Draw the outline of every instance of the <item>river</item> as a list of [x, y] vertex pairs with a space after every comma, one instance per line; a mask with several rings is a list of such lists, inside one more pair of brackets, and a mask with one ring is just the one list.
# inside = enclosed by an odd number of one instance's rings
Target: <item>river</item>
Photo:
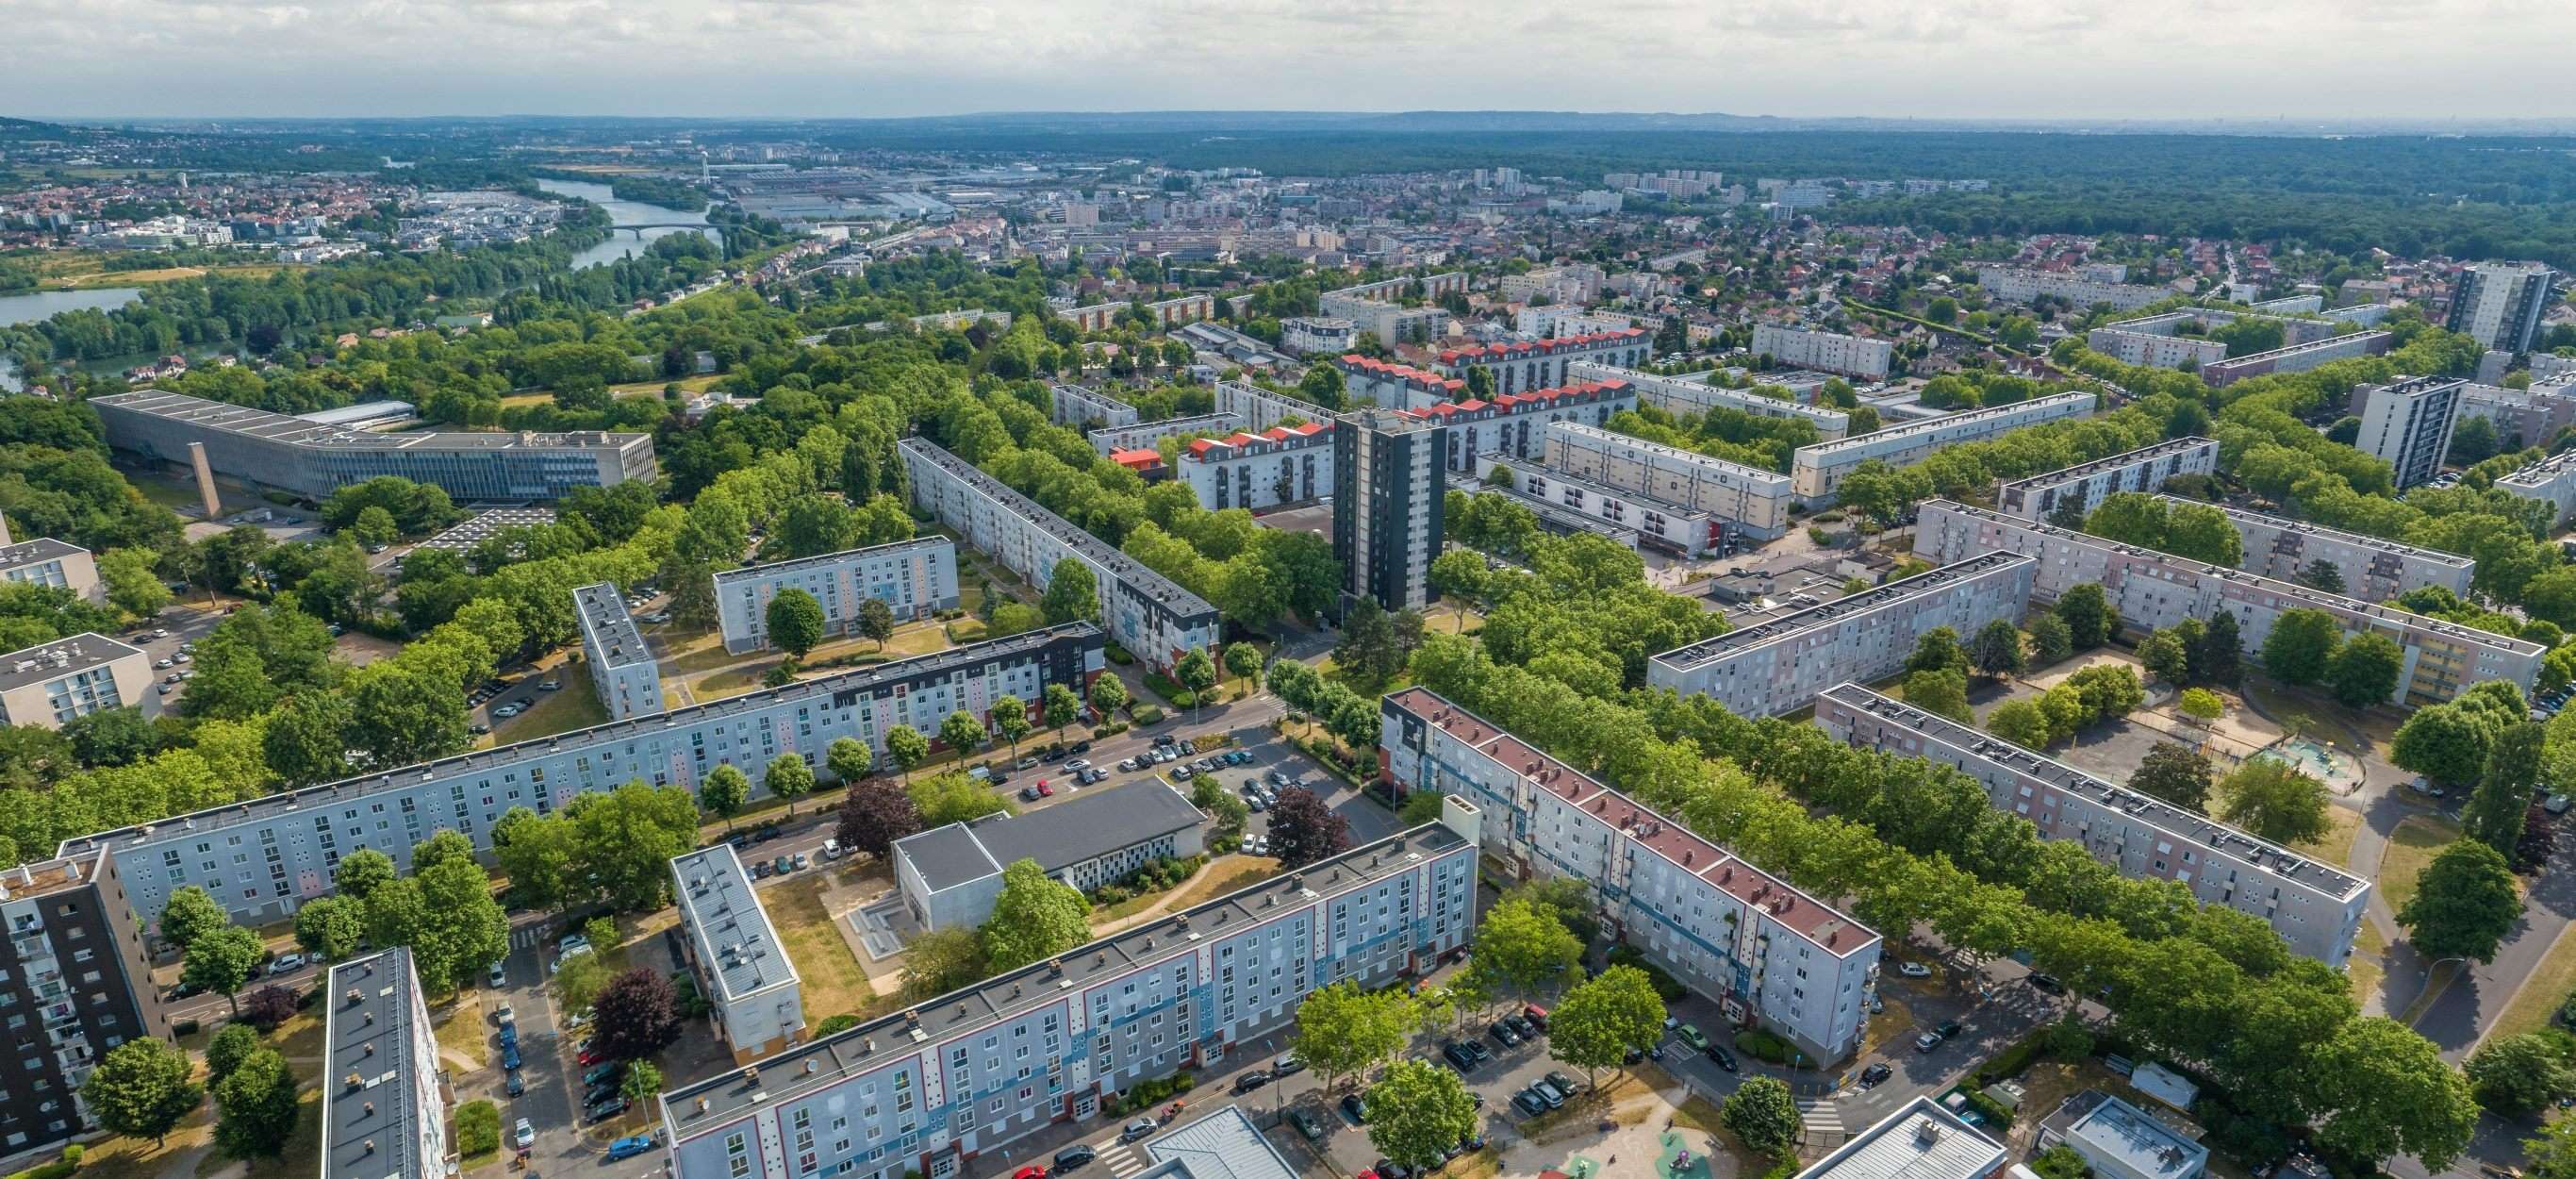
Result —
[[[547, 179], [538, 181], [540, 188], [555, 195], [577, 197], [598, 205], [609, 214], [615, 226], [650, 225], [670, 226], [676, 223], [705, 226], [704, 213], [693, 213], [615, 198], [608, 184]], [[580, 269], [619, 260], [640, 251], [650, 241], [672, 233], [699, 232], [720, 241], [720, 231], [712, 229], [652, 228], [633, 232], [616, 232], [608, 241], [583, 252], [572, 260], [571, 269]]]
[[39, 321], [61, 312], [78, 309], [108, 310], [130, 303], [140, 295], [140, 289], [133, 286], [76, 290], [40, 290], [0, 296], [0, 327]]

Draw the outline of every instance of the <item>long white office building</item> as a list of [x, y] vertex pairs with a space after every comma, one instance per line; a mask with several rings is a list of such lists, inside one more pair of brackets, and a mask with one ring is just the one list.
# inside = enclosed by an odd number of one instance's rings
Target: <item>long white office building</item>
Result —
[[[2438, 586], [2466, 598], [2475, 572], [2475, 561], [2468, 557], [2330, 528], [2300, 520], [2221, 505], [2201, 505], [2218, 507], [2240, 535], [2243, 554], [2240, 568], [2282, 581], [2296, 581], [2313, 564], [2321, 561], [2336, 568], [2347, 596], [2370, 602], [2391, 600], [2415, 589]], [[2202, 502], [2165, 496], [2172, 506]]]
[[1079, 427], [1099, 426], [1114, 427], [1134, 424], [1140, 415], [1135, 407], [1107, 393], [1068, 383], [1058, 383], [1050, 386], [1051, 421], [1055, 424]]
[[2101, 584], [2125, 629], [2142, 633], [2192, 619], [2207, 621], [2222, 609], [2236, 615], [2242, 644], [2249, 655], [2258, 652], [2280, 614], [2293, 609], [2316, 609], [2334, 618], [2347, 634], [2378, 633], [2398, 643], [2405, 656], [2392, 704], [2444, 703], [2477, 681], [2505, 679], [2530, 692], [2546, 649], [2538, 644], [2309, 588], [2246, 571], [2207, 564], [1935, 498], [1921, 506], [1916, 524], [1915, 555], [1933, 561], [1957, 560], [1977, 554], [2017, 553], [2037, 561], [2031, 596], [2033, 606], [2050, 604], [2075, 584]]
[[1750, 348], [1755, 355], [1767, 355], [1790, 367], [1815, 370], [1875, 381], [1886, 380], [1893, 357], [1893, 341], [1763, 323], [1755, 325]]
[[1988, 265], [1978, 267], [1978, 284], [1994, 302], [2026, 304], [2041, 296], [2061, 299], [2080, 312], [2102, 302], [2120, 310], [2134, 309], [2172, 297], [2177, 291], [2162, 285], [2137, 285], [2084, 278], [2077, 275], [2010, 266]]
[[1817, 428], [1820, 439], [1830, 441], [1849, 434], [1849, 416], [1842, 411], [1715, 385], [1703, 380], [1664, 376], [1609, 365], [1579, 362], [1572, 366], [1574, 379], [1589, 381], [1624, 381], [1634, 388], [1640, 401], [1677, 414], [1701, 414], [1719, 408], [1766, 417], [1806, 421]]
[[2551, 526], [2553, 530], [2565, 524], [2572, 513], [2576, 513], [2576, 451], [2568, 451], [2535, 462], [2495, 480], [2493, 487], [2519, 497], [2544, 501], [2552, 506]]
[[1995, 503], [2004, 514], [2043, 521], [2062, 509], [2085, 513], [2111, 494], [2127, 492], [2147, 493], [2159, 490], [2166, 479], [2183, 474], [2213, 474], [2217, 469], [2220, 445], [2214, 440], [2191, 435], [2023, 479], [2000, 483]]
[[910, 490], [914, 505], [1042, 590], [1051, 582], [1058, 562], [1077, 558], [1092, 570], [1104, 628], [1113, 640], [1154, 668], [1167, 671], [1192, 649], [1214, 649], [1220, 637], [1216, 608], [1171, 580], [926, 439], [909, 436], [898, 443], [910, 475]]
[[2016, 404], [1976, 409], [1798, 448], [1794, 453], [1791, 474], [1793, 489], [1802, 504], [1814, 508], [1833, 503], [1843, 477], [1863, 462], [1875, 459], [1894, 467], [1913, 466], [1944, 447], [1987, 440], [2025, 426], [2092, 414], [2098, 406], [2098, 396], [2089, 392], [2068, 392], [2033, 398]]
[[1482, 848], [1505, 879], [1572, 878], [1592, 887], [1609, 931], [1690, 986], [1715, 999], [1732, 1020], [1774, 1030], [1820, 1063], [1840, 1062], [1856, 1050], [1878, 982], [1881, 937], [1842, 912], [1429, 690], [1416, 687], [1382, 698], [1381, 771], [1403, 791], [1428, 790], [1473, 802], [1482, 812]]
[[712, 576], [720, 630], [727, 651], [736, 654], [768, 649], [767, 610], [780, 591], [793, 588], [811, 595], [823, 608], [826, 636], [856, 635], [863, 602], [883, 601], [898, 621], [919, 619], [959, 607], [961, 599], [953, 541], [943, 536], [928, 537], [720, 571]]
[[2340, 969], [2348, 959], [2370, 895], [2369, 882], [2222, 823], [2090, 775], [2033, 751], [1879, 694], [1855, 682], [1831, 688], [1816, 699], [1815, 725], [1852, 746], [1923, 758], [1958, 769], [1984, 786], [1993, 805], [2035, 823], [2044, 838], [2073, 840], [2129, 878], [2178, 881], [2205, 904], [2226, 906], [2262, 919], [2284, 938], [2292, 950]]
[[[1715, 515], [1734, 530], [1763, 541], [1786, 533], [1794, 500], [1787, 475], [1567, 421], [1547, 425], [1544, 464], [1551, 470], [1615, 490], [1635, 493]], [[1695, 547], [1705, 549], [1718, 538], [1697, 537]], [[1689, 544], [1684, 537], [1672, 536], [1666, 539]]]
[[243, 925], [256, 925], [290, 916], [303, 902], [330, 892], [332, 871], [342, 857], [364, 847], [382, 851], [407, 869], [412, 846], [440, 829], [459, 831], [487, 850], [492, 827], [514, 806], [552, 814], [579, 797], [635, 781], [694, 789], [716, 765], [734, 764], [758, 785], [768, 762], [790, 752], [819, 767], [832, 740], [848, 736], [868, 746], [884, 765], [884, 733], [901, 724], [934, 738], [946, 716], [960, 710], [981, 718], [1002, 695], [1034, 703], [1056, 682], [1083, 694], [1105, 665], [1102, 633], [1089, 622], [1076, 622], [639, 717], [286, 792], [68, 840], [58, 855], [87, 854], [103, 848], [114, 856], [136, 912], [156, 914], [177, 887], [201, 885]]
[[1736, 714], [1751, 717], [1778, 716], [1807, 706], [1825, 689], [1847, 680], [1874, 681], [1899, 672], [1924, 633], [1946, 626], [1964, 639], [1996, 619], [2017, 623], [2031, 594], [2037, 562], [2010, 552], [1990, 551], [1949, 560], [1932, 571], [1888, 583], [1837, 600], [1767, 618], [1755, 624], [1648, 658], [1648, 686], [1713, 698]]

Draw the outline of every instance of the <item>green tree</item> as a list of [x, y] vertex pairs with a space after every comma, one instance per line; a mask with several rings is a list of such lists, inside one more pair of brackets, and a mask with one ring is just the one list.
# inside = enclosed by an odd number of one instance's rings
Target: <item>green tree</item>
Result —
[[853, 785], [869, 777], [875, 765], [875, 755], [865, 744], [853, 738], [844, 737], [833, 740], [827, 747], [825, 759], [826, 771], [836, 783], [846, 786]]
[[908, 725], [899, 724], [889, 728], [885, 735], [888, 756], [908, 782], [911, 770], [919, 765], [928, 756], [930, 745], [928, 738]]
[[2038, 703], [2029, 699], [2015, 699], [1997, 705], [1989, 714], [1986, 722], [1988, 731], [1997, 737], [2032, 750], [2044, 750], [2051, 742], [2051, 722]]
[[272, 1158], [280, 1156], [292, 1136], [299, 1113], [296, 1079], [284, 1058], [276, 1050], [264, 1048], [252, 1053], [213, 1089], [220, 1110], [215, 1132], [215, 1143], [219, 1151], [233, 1159]]
[[173, 891], [158, 917], [158, 929], [163, 939], [183, 951], [205, 934], [230, 925], [229, 913], [201, 886], [187, 885]]
[[1100, 616], [1096, 577], [1089, 565], [1078, 558], [1067, 557], [1059, 560], [1050, 571], [1048, 583], [1041, 597], [1040, 610], [1046, 622], [1052, 625], [1084, 620], [1097, 620]]
[[2526, 1173], [2533, 1179], [2576, 1179], [2576, 1118], [2561, 1117], [2546, 1123], [2537, 1136], [2524, 1141], [2526, 1156]]
[[419, 919], [408, 942], [416, 969], [426, 989], [441, 993], [454, 991], [508, 955], [508, 918], [494, 897], [486, 870], [472, 859], [450, 859], [434, 864], [395, 886], [419, 894]]
[[993, 972], [987, 967], [981, 932], [966, 927], [922, 932], [906, 943], [900, 996], [906, 1001], [916, 1003], [948, 993], [989, 977]]
[[1228, 675], [1240, 679], [1255, 679], [1262, 669], [1263, 659], [1260, 649], [1249, 642], [1237, 642], [1224, 647], [1223, 668]]
[[2302, 608], [2285, 611], [2277, 618], [2260, 651], [2264, 667], [2273, 676], [2289, 684], [2310, 685], [2322, 682], [2342, 643], [2342, 631], [2334, 616], [2318, 609]]
[[949, 714], [942, 722], [939, 733], [941, 742], [957, 753], [961, 759], [969, 757], [989, 740], [989, 734], [985, 725], [970, 712], [958, 710]]
[[1398, 1059], [1367, 1092], [1366, 1104], [1371, 1116], [1366, 1127], [1371, 1144], [1388, 1159], [1412, 1169], [1425, 1170], [1443, 1163], [1451, 1148], [1475, 1131], [1479, 1109], [1458, 1073], [1415, 1059]]
[[2474, 781], [2482, 775], [2495, 727], [2482, 713], [2455, 702], [2418, 709], [2401, 725], [2390, 746], [2390, 760], [2399, 767], [2414, 771], [2438, 782], [2456, 784]]
[[559, 1009], [566, 1012], [586, 1012], [591, 1010], [598, 995], [615, 974], [604, 955], [596, 951], [592, 953], [579, 954], [560, 960], [547, 984]]
[[1193, 694], [1193, 717], [1194, 723], [1205, 702], [1205, 696], [1217, 683], [1218, 675], [1216, 666], [1204, 648], [1194, 648], [1184, 654], [1174, 667], [1174, 674], [1179, 683]]
[[995, 699], [992, 705], [991, 714], [997, 734], [1008, 743], [1012, 756], [1016, 758], [1016, 744], [1032, 731], [1027, 704], [1015, 695], [1005, 694]]
[[788, 802], [788, 817], [793, 818], [796, 801], [815, 790], [816, 780], [812, 769], [799, 754], [786, 753], [773, 758], [765, 768], [762, 785], [774, 796]]
[[1438, 596], [1450, 601], [1456, 614], [1461, 621], [1471, 599], [1480, 596], [1488, 580], [1485, 559], [1471, 549], [1461, 547], [1444, 550], [1433, 558], [1426, 575], [1428, 587]]
[[1553, 909], [1537, 906], [1528, 901], [1507, 899], [1492, 905], [1478, 929], [1473, 951], [1474, 969], [1520, 997], [1536, 997], [1577, 980], [1583, 945], [1561, 922]]
[[2442, 850], [2419, 875], [2416, 893], [2396, 915], [2399, 924], [2407, 928], [2418, 952], [2432, 959], [2460, 957], [2490, 962], [2503, 938], [2523, 913], [2523, 903], [2507, 859], [2493, 848], [2473, 839], [2460, 839]]
[[289, 698], [268, 716], [262, 731], [262, 749], [266, 765], [290, 786], [312, 785], [348, 776], [347, 752], [354, 713], [348, 700], [336, 692], [308, 691]]
[[185, 1052], [161, 1040], [148, 1037], [129, 1040], [110, 1050], [80, 1086], [80, 1094], [101, 1127], [125, 1136], [154, 1138], [156, 1146], [166, 1144], [167, 1134], [201, 1105], [206, 1091], [193, 1079], [193, 1067]]
[[751, 786], [747, 775], [729, 762], [713, 768], [699, 786], [696, 795], [697, 804], [704, 812], [725, 820], [729, 831], [731, 820], [740, 813], [747, 802]]
[[886, 643], [895, 633], [897, 621], [890, 606], [881, 599], [872, 596], [861, 599], [854, 622], [857, 633], [875, 641], [878, 651], [883, 652]]
[[1044, 691], [1042, 709], [1044, 720], [1054, 732], [1057, 739], [1061, 740], [1063, 730], [1081, 718], [1082, 702], [1071, 687], [1059, 682], [1047, 684]]
[[1296, 1056], [1318, 1074], [1328, 1092], [1343, 1079], [1360, 1075], [1380, 1062], [1394, 1058], [1403, 1050], [1418, 1022], [1412, 999], [1400, 990], [1364, 991], [1354, 982], [1347, 980], [1314, 990], [1298, 1006], [1293, 1044]]
[[991, 789], [959, 772], [948, 772], [908, 785], [906, 792], [913, 804], [922, 828], [933, 828], [1010, 811], [1010, 805]]
[[380, 888], [394, 881], [399, 874], [389, 855], [375, 849], [363, 847], [342, 858], [333, 871], [334, 890], [337, 895], [364, 901]]
[[2205, 809], [2212, 782], [2213, 771], [2208, 759], [2196, 751], [2177, 743], [2159, 742], [2143, 755], [2128, 783], [2131, 788], [2195, 812]]
[[771, 644], [787, 652], [791, 658], [800, 660], [823, 640], [827, 623], [820, 603], [809, 593], [801, 589], [790, 587], [778, 590], [765, 609], [765, 622]]
[[2175, 685], [2188, 684], [2191, 672], [2188, 649], [2180, 638], [2166, 631], [2159, 631], [2152, 634], [2136, 647], [2139, 661], [2152, 679]]
[[2324, 783], [2282, 762], [2265, 757], [2246, 760], [2223, 781], [2218, 790], [2221, 801], [2219, 812], [2221, 819], [2263, 839], [2284, 844], [2302, 843], [2321, 838], [2327, 830], [2327, 793]]
[[2212, 505], [2179, 504], [2172, 507], [2165, 524], [2165, 550], [2177, 556], [2230, 568], [2240, 565], [2243, 557], [2241, 535], [2222, 510]]
[[1088, 690], [1090, 705], [1104, 723], [1112, 719], [1119, 710], [1127, 705], [1130, 699], [1130, 693], [1122, 679], [1115, 674], [1103, 673], [1093, 680]]
[[213, 1035], [204, 1051], [210, 1081], [220, 1081], [236, 1069], [240, 1063], [262, 1047], [261, 1034], [247, 1022], [228, 1022]]
[[1021, 859], [1004, 867], [1002, 885], [982, 933], [989, 969], [1001, 974], [1055, 956], [1087, 943], [1091, 938], [1088, 901], [1075, 889], [1048, 876], [1034, 859]]
[[1749, 1078], [1722, 1102], [1719, 1119], [1747, 1148], [1766, 1155], [1783, 1157], [1793, 1148], [1802, 1123], [1793, 1095], [1786, 1084], [1773, 1077], [1759, 1076]]
[[1979, 673], [1991, 677], [2006, 677], [2020, 674], [2027, 663], [2022, 632], [2006, 619], [1995, 619], [1978, 631], [1969, 644], [1971, 663]]
[[2526, 814], [2532, 801], [2534, 784], [2540, 779], [2547, 730], [2541, 724], [2526, 722], [2509, 725], [2491, 743], [2481, 779], [2462, 811], [2463, 834], [2490, 846], [2509, 859], [2522, 836]]
[[1599, 1069], [1623, 1066], [1627, 1053], [1660, 1041], [1666, 1008], [1646, 972], [1630, 965], [1615, 965], [1569, 990], [1551, 1012], [1548, 1036], [1550, 1057], [1585, 1070], [1587, 1082], [1597, 1086]]
[[359, 902], [335, 896], [325, 896], [306, 901], [294, 917], [294, 930], [298, 945], [323, 962], [336, 962], [355, 954], [364, 935], [363, 913]]
[[2348, 639], [2330, 658], [2323, 678], [2337, 700], [2349, 707], [2360, 708], [2390, 699], [2398, 686], [2404, 661], [2404, 652], [2395, 641], [2377, 633], [2364, 633]]
[[2200, 688], [2189, 688], [2181, 692], [2177, 700], [2177, 708], [2187, 716], [2205, 725], [2215, 721], [2224, 713], [2224, 701], [2216, 693]]
[[2340, 566], [2321, 557], [2310, 561], [2299, 571], [2294, 580], [2309, 587], [2323, 592], [2341, 594], [2345, 589], [2345, 583]]
[[1954, 628], [1940, 625], [1922, 634], [1905, 665], [1906, 672], [1957, 670], [1963, 673], [1971, 666], [1971, 659]]
[[1974, 715], [1967, 698], [1965, 676], [1960, 670], [1947, 667], [1914, 671], [1903, 680], [1902, 695], [1907, 702], [1934, 714], [1946, 717], [1963, 724], [1974, 725]]
[[670, 887], [669, 860], [697, 845], [699, 813], [689, 791], [677, 785], [656, 787], [635, 780], [606, 793], [580, 794], [568, 810], [574, 825], [574, 846], [578, 851], [574, 878], [590, 880], [615, 908], [632, 912], [658, 908], [666, 902]]
[[187, 947], [182, 968], [182, 980], [197, 987], [225, 995], [235, 1014], [239, 1011], [237, 994], [266, 955], [266, 948], [252, 931], [228, 925], [201, 932]]
[[172, 594], [156, 570], [157, 559], [154, 553], [137, 547], [106, 550], [97, 557], [98, 575], [108, 603], [134, 619], [154, 618], [171, 603]]
[[2117, 613], [2111, 606], [2100, 584], [2087, 582], [2072, 586], [2061, 596], [2053, 609], [2054, 615], [2066, 624], [2069, 638], [2075, 650], [2088, 650], [2102, 646], [2117, 632], [2119, 621]]
[[400, 536], [399, 529], [391, 513], [379, 506], [372, 505], [359, 512], [349, 531], [352, 539], [361, 545], [374, 546], [390, 544]]
[[494, 859], [500, 873], [509, 879], [513, 903], [525, 907], [544, 909], [556, 908], [578, 899], [572, 869], [579, 855], [573, 821], [563, 814], [540, 816], [526, 807], [512, 807], [493, 828]]
[[2463, 1071], [2478, 1104], [2507, 1117], [2520, 1117], [2545, 1107], [2560, 1098], [2576, 1092], [2576, 1073], [2557, 1044], [2540, 1034], [2526, 1033], [2490, 1038], [2466, 1060]]
[[2031, 619], [2028, 630], [2031, 642], [2031, 664], [2037, 667], [2048, 667], [2064, 661], [2072, 655], [2075, 649], [2072, 629], [2062, 617], [2055, 613], [2043, 613]]
[[619, 1090], [632, 1106], [641, 1108], [658, 1096], [662, 1089], [664, 1079], [658, 1067], [649, 1061], [636, 1061], [631, 1064]]
[[2313, 1089], [2318, 1108], [2329, 1111], [2317, 1125], [2316, 1141], [2330, 1150], [2375, 1163], [2402, 1154], [2412, 1155], [2434, 1174], [2447, 1169], [2473, 1137], [2479, 1111], [2464, 1076], [2441, 1060], [2433, 1044], [2403, 1025], [2381, 1016], [2349, 1020], [2313, 1050], [2302, 1074]]

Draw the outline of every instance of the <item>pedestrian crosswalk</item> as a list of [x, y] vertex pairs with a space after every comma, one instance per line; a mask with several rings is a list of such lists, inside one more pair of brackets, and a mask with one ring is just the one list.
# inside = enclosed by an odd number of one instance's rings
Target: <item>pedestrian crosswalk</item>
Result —
[[1135, 1143], [1119, 1143], [1106, 1146], [1101, 1152], [1101, 1159], [1107, 1166], [1110, 1173], [1121, 1179], [1147, 1169], [1149, 1162]]
[[510, 944], [515, 949], [533, 948], [543, 944], [547, 940], [545, 929], [537, 924], [513, 929], [510, 938]]
[[1840, 1146], [1847, 1136], [1840, 1110], [1828, 1097], [1800, 1098], [1797, 1103], [1805, 1130], [1805, 1144], [1810, 1151], [1829, 1151]]

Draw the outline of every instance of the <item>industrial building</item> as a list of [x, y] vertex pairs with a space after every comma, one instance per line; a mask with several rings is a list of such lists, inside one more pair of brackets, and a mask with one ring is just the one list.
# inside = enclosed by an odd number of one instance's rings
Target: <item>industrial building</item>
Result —
[[100, 711], [143, 704], [149, 697], [154, 674], [150, 658], [143, 650], [93, 632], [61, 638], [0, 656], [0, 723], [58, 729], [73, 720]]
[[1842, 411], [1720, 386], [1698, 379], [1664, 376], [1599, 364], [1576, 363], [1571, 379], [1590, 381], [1620, 380], [1631, 384], [1641, 401], [1679, 415], [1704, 414], [1713, 409], [1724, 409], [1766, 417], [1806, 421], [1817, 428], [1820, 440], [1829, 441], [1845, 437], [1849, 431], [1849, 416]]
[[409, 948], [397, 947], [333, 965], [321, 990], [325, 1021], [322, 1076], [321, 1179], [442, 1179], [455, 1173], [456, 1163], [447, 1140], [448, 1102], [437, 1040]]
[[[2475, 560], [2467, 557], [2220, 504], [2216, 506], [2239, 533], [2243, 555], [2240, 568], [2280, 581], [2300, 581], [2312, 566], [2320, 562], [2335, 567], [2345, 595], [2367, 602], [2387, 601], [2419, 588], [2438, 586], [2466, 599], [2475, 573]], [[2171, 506], [2200, 502], [2166, 496]]]
[[1158, 779], [1142, 779], [1115, 786], [1106, 786], [1024, 814], [1000, 814], [920, 832], [895, 842], [892, 850], [898, 894], [913, 917], [924, 929], [976, 928], [986, 923], [1001, 889], [1003, 869], [1023, 859], [1034, 861], [1048, 877], [1086, 893], [1123, 879], [1159, 859], [1183, 859], [1203, 853], [1202, 825], [1206, 817], [1172, 786]]
[[806, 1027], [799, 979], [733, 845], [721, 842], [673, 858], [670, 863], [680, 924], [680, 953], [706, 1002], [712, 1027], [740, 1065], [783, 1050], [804, 1039]]
[[954, 543], [937, 535], [721, 571], [712, 575], [720, 631], [727, 651], [738, 654], [767, 649], [771, 645], [767, 629], [767, 607], [780, 591], [793, 588], [811, 595], [823, 609], [826, 636], [856, 636], [863, 603], [873, 600], [885, 603], [897, 621], [917, 620], [959, 608], [961, 600]]
[[662, 713], [664, 705], [657, 660], [645, 642], [616, 584], [601, 583], [574, 589], [577, 625], [593, 689], [611, 722]]
[[2004, 514], [2026, 519], [2047, 520], [2061, 512], [2086, 513], [2109, 495], [2124, 492], [2146, 493], [2158, 491], [2166, 479], [2183, 474], [2214, 474], [2219, 463], [2219, 444], [2213, 439], [2189, 436], [2018, 480], [2000, 483], [1995, 503]]
[[2093, 414], [2098, 404], [2095, 393], [2068, 392], [2038, 397], [2015, 404], [1975, 409], [1798, 448], [1793, 454], [1791, 477], [1793, 490], [1803, 505], [1817, 508], [1833, 503], [1843, 477], [1863, 462], [1875, 459], [1895, 468], [1913, 465], [1946, 447], [1987, 440], [2025, 426]]
[[[1547, 426], [1544, 460], [1549, 471], [1711, 515], [1729, 530], [1761, 541], [1786, 533], [1795, 501], [1789, 476], [1575, 423], [1557, 423]], [[1666, 529], [1640, 527], [1642, 532], [1701, 551], [1721, 543], [1724, 537], [1704, 534], [1687, 537], [1668, 520]], [[1556, 491], [1571, 506], [1584, 507], [1569, 496], [1575, 485], [1567, 483]]]

